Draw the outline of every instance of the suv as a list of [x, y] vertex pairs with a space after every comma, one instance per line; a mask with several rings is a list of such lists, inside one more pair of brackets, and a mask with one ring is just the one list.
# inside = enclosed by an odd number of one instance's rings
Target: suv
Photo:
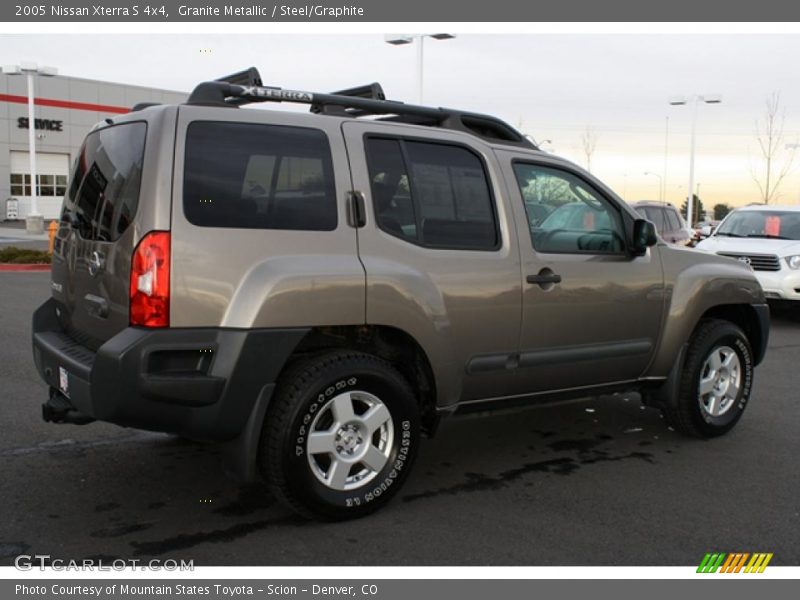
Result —
[[750, 266], [765, 292], [766, 299], [800, 301], [800, 207], [788, 206], [750, 205], [731, 212], [710, 237], [699, 243], [698, 249], [737, 259]]
[[644, 200], [632, 204], [633, 208], [641, 215], [655, 225], [659, 236], [668, 243], [685, 246], [694, 242], [695, 234], [687, 225], [677, 209], [671, 203]]
[[[641, 390], [645, 404], [661, 408], [676, 429], [702, 438], [724, 434], [738, 421], [750, 396], [754, 367], [763, 359], [768, 337], [768, 310], [759, 284], [747, 266], [734, 260], [666, 246], [657, 240], [654, 228], [607, 187], [576, 165], [541, 151], [507, 124], [491, 116], [386, 101], [377, 83], [328, 95], [262, 86], [255, 69], [198, 86], [184, 105], [141, 107], [97, 125], [87, 136], [74, 167], [57, 234], [52, 271], [52, 297], [33, 313], [33, 352], [38, 371], [51, 390], [42, 412], [46, 421], [76, 423], [97, 420], [224, 443], [229, 466], [245, 481], [263, 474], [278, 497], [303, 514], [335, 519], [362, 516], [385, 503], [407, 479], [422, 436], [433, 434], [441, 417], [462, 410], [631, 390]], [[310, 104], [312, 114], [236, 108], [250, 102], [288, 102]], [[558, 220], [556, 210], [581, 205], [581, 219]], [[528, 218], [532, 204], [553, 219]]]

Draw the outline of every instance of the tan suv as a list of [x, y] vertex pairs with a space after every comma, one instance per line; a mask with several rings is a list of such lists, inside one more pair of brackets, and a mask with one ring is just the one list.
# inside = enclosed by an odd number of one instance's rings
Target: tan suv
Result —
[[[465, 408], [494, 407], [542, 398], [569, 398], [638, 389], [647, 404], [660, 407], [678, 430], [705, 438], [723, 434], [736, 424], [750, 396], [754, 367], [763, 359], [768, 337], [768, 312], [760, 286], [747, 266], [731, 259], [673, 248], [657, 241], [654, 228], [600, 181], [571, 163], [541, 151], [505, 123], [491, 116], [386, 101], [377, 83], [329, 95], [264, 87], [254, 69], [198, 86], [184, 105], [140, 107], [97, 125], [87, 137], [75, 163], [57, 235], [52, 274], [52, 297], [33, 313], [33, 346], [36, 365], [51, 391], [43, 413], [47, 421], [81, 423], [98, 420], [224, 443], [233, 470], [245, 480], [263, 474], [279, 497], [303, 514], [339, 519], [364, 515], [386, 502], [406, 480], [423, 434], [432, 435], [441, 417]], [[312, 114], [238, 108], [254, 101], [310, 104]]]
[[639, 201], [632, 204], [633, 208], [644, 218], [653, 223], [659, 236], [668, 243], [683, 246], [688, 245], [695, 241], [695, 232], [687, 226], [683, 218], [675, 207], [671, 203], [654, 201]]

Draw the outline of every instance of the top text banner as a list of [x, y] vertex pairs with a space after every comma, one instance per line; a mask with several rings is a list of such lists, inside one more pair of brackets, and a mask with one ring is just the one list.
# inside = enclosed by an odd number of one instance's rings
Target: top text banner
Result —
[[0, 3], [0, 21], [11, 22], [251, 22], [570, 22], [775, 22], [800, 21], [800, 3], [783, 0], [663, 0], [654, 1], [632, 0], [572, 0], [568, 2], [555, 2], [544, 0], [214, 0], [64, 0], [60, 1], [12, 0]]

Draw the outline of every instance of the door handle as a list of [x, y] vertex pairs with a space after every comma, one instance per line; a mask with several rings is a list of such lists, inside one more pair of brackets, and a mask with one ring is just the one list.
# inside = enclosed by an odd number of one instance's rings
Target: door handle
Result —
[[350, 191], [348, 194], [348, 208], [349, 206], [348, 216], [351, 226], [355, 228], [360, 228], [365, 226], [366, 222], [366, 211], [364, 194], [359, 191]]
[[561, 275], [557, 274], [545, 269], [539, 272], [539, 274], [527, 276], [527, 283], [533, 284], [537, 284], [541, 286], [561, 283], [562, 279]]

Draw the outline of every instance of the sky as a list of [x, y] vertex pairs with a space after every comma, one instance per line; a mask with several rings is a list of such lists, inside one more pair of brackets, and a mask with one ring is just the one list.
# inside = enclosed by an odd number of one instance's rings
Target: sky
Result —
[[[721, 93], [722, 104], [700, 104], [698, 115], [695, 178], [705, 208], [721, 202], [735, 206], [761, 201], [754, 174], [763, 181], [764, 167], [756, 139], [757, 121], [763, 121], [767, 96], [777, 91], [785, 122], [776, 171], [793, 158], [785, 146], [800, 142], [800, 78], [798, 74], [800, 34], [459, 34], [445, 41], [427, 39], [424, 44], [424, 103], [497, 115], [541, 142], [544, 148], [587, 167], [581, 138], [590, 127], [597, 137], [590, 170], [627, 200], [658, 199], [662, 181], [666, 199], [679, 206], [688, 190], [691, 107], [668, 105], [671, 97]], [[386, 45], [383, 34], [129, 34], [106, 35], [0, 34], [0, 63], [9, 64], [30, 61], [59, 68], [59, 74], [190, 92], [195, 84], [255, 65], [267, 85], [296, 89], [327, 92], [378, 80], [389, 98], [416, 103], [416, 47]], [[800, 204], [800, 151], [779, 188], [778, 204]]]

